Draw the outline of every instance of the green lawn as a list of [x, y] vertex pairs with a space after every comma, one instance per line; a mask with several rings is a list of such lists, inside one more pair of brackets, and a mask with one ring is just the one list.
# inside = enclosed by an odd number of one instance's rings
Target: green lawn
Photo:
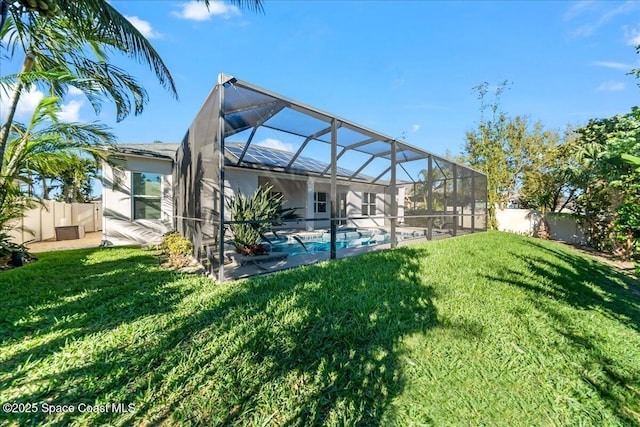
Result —
[[[640, 283], [559, 244], [500, 233], [484, 233], [369, 254], [219, 286], [207, 279], [163, 271], [150, 253], [128, 248], [92, 249], [39, 254], [39, 262], [0, 274], [0, 402], [36, 404], [37, 413], [23, 414], [0, 413], [0, 424], [19, 425], [288, 425], [356, 425], [627, 426], [640, 425]], [[86, 412], [84, 405], [122, 404], [129, 412]], [[71, 405], [75, 412], [42, 413], [50, 405]]]

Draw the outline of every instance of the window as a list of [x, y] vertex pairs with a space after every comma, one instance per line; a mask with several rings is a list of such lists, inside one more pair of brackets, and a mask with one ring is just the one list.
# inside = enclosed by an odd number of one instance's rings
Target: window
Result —
[[371, 216], [376, 215], [376, 193], [371, 193], [363, 192], [362, 205], [362, 216]]
[[323, 192], [314, 192], [314, 213], [326, 213], [327, 211], [327, 193]]
[[158, 174], [133, 172], [133, 179], [133, 220], [144, 219], [148, 219], [157, 220], [161, 219], [162, 181], [162, 175]]

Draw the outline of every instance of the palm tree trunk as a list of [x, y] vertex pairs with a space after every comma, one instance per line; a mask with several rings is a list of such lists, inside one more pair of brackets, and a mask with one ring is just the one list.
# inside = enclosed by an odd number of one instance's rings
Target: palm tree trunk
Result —
[[48, 200], [49, 200], [49, 193], [50, 191], [47, 182], [47, 178], [43, 176], [42, 179], [42, 183], [43, 199]]
[[4, 176], [0, 175], [0, 184], [4, 183], [5, 178], [12, 180], [17, 177], [19, 166], [25, 150], [26, 149], [29, 135], [24, 135], [20, 140], [15, 149], [6, 167]]
[[[2, 184], [4, 180], [2, 177], [2, 172], [4, 156], [8, 139], [15, 114], [20, 97], [24, 88], [24, 83], [20, 80], [19, 80], [14, 90], [10, 104], [9, 111], [5, 122], [0, 129], [0, 184]], [[30, 72], [33, 66], [35, 58], [35, 52], [30, 48], [26, 50], [26, 54], [20, 74]]]
[[74, 177], [72, 189], [72, 191], [70, 203], [74, 203], [77, 202], [78, 198], [79, 188], [79, 183], [77, 177]]

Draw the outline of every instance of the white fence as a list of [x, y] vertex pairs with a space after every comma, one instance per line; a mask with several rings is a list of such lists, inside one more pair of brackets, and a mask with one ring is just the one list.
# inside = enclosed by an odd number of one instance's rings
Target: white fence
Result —
[[13, 224], [13, 228], [8, 232], [14, 242], [19, 243], [30, 241], [39, 241], [55, 239], [55, 227], [69, 225], [83, 225], [85, 232], [94, 232], [102, 230], [102, 202], [82, 204], [76, 203], [71, 204], [46, 200], [43, 204], [27, 211], [25, 217]]
[[[496, 218], [498, 222], [498, 230], [503, 231], [512, 232], [520, 234], [533, 235], [538, 231], [541, 223], [542, 217], [541, 213], [535, 210], [521, 209], [496, 209]], [[579, 222], [576, 218], [551, 212], [546, 217], [552, 239], [577, 244], [583, 244], [586, 242], [585, 235]]]

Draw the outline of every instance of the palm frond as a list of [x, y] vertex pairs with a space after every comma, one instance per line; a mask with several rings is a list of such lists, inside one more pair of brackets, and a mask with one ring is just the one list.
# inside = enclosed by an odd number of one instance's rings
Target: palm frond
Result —
[[64, 16], [71, 18], [74, 32], [87, 40], [104, 41], [123, 52], [128, 56], [148, 65], [153, 70], [161, 85], [169, 90], [177, 98], [177, 91], [172, 77], [167, 67], [157, 52], [145, 37], [121, 14], [105, 0], [58, 0], [58, 4]]

